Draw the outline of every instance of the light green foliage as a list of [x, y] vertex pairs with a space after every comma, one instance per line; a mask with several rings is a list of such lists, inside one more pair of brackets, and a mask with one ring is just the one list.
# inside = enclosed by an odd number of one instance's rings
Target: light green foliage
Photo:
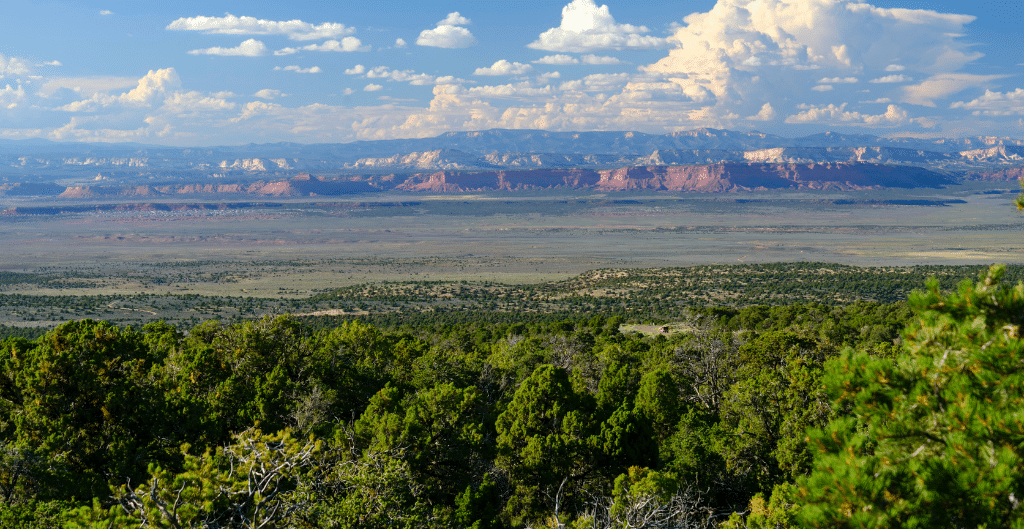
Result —
[[291, 498], [295, 490], [315, 486], [323, 470], [316, 465], [316, 455], [322, 449], [319, 442], [304, 442], [294, 438], [287, 431], [274, 435], [263, 435], [257, 430], [248, 430], [236, 436], [231, 445], [197, 456], [188, 453], [185, 446], [183, 472], [173, 473], [153, 464], [146, 480], [138, 485], [125, 484], [112, 489], [118, 503], [106, 509], [97, 500], [92, 507], [82, 507], [69, 525], [71, 529], [88, 529], [132, 527], [172, 528], [196, 527], [225, 528], [231, 527], [251, 528], [284, 526], [304, 509], [311, 509], [311, 504]]
[[88, 497], [101, 493], [106, 489], [104, 474], [123, 476], [139, 475], [145, 471], [143, 462], [172, 449], [159, 441], [163, 417], [163, 402], [152, 388], [153, 382], [149, 372], [161, 358], [149, 355], [138, 335], [129, 329], [122, 330], [108, 323], [84, 320], [65, 324], [41, 338], [38, 346], [15, 356], [11, 360], [22, 407], [14, 419], [18, 444], [46, 454], [54, 463], [49, 481], [59, 489], [53, 494], [75, 494]]
[[[1023, 193], [1015, 199], [1015, 205], [1017, 206], [1018, 210], [1024, 210], [1024, 193]], [[1024, 188], [1024, 180], [1021, 180], [1021, 187]]]
[[734, 513], [725, 521], [717, 529], [795, 529], [796, 512], [800, 507], [795, 503], [796, 487], [789, 483], [782, 483], [775, 486], [768, 501], [765, 501], [763, 494], [759, 493], [752, 498], [745, 513]]
[[1024, 494], [1024, 370], [1020, 369], [1024, 354], [1021, 326], [1024, 322], [1024, 284], [1011, 287], [1001, 284], [1002, 267], [994, 266], [976, 283], [964, 281], [956, 293], [942, 294], [934, 280], [909, 300], [917, 318], [905, 333], [906, 354], [894, 362], [848, 351], [830, 363], [825, 381], [835, 405], [850, 412], [809, 436], [816, 453], [813, 474], [799, 481], [802, 522], [812, 527], [1024, 527], [1024, 509], [1019, 507]]

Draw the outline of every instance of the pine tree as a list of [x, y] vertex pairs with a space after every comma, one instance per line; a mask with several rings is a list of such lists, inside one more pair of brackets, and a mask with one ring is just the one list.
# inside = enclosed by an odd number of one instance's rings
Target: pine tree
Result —
[[995, 265], [976, 283], [964, 281], [956, 293], [942, 294], [935, 279], [928, 281], [926, 291], [912, 294], [909, 302], [916, 316], [905, 333], [905, 354], [892, 361], [848, 351], [830, 363], [824, 380], [836, 406], [849, 410], [825, 429], [810, 432], [809, 443], [817, 451], [813, 473], [799, 481], [802, 523], [815, 527], [1024, 527], [1024, 378], [1024, 341], [1020, 338], [1024, 318], [1024, 283], [1011, 288], [999, 282], [1004, 268]]

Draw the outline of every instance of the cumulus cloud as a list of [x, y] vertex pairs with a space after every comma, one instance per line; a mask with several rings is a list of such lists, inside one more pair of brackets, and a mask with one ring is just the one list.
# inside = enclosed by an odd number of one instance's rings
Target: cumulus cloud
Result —
[[983, 85], [997, 79], [1005, 77], [1004, 75], [980, 75], [960, 73], [946, 73], [932, 76], [917, 85], [903, 86], [904, 95], [902, 102], [932, 107], [936, 106], [934, 100], [949, 96], [969, 88]]
[[973, 115], [996, 116], [1024, 115], [1024, 89], [1018, 88], [1011, 92], [994, 92], [986, 89], [984, 94], [978, 98], [968, 102], [960, 101], [952, 103], [950, 108], [957, 109], [971, 110]]
[[515, 62], [511, 62], [503, 59], [495, 62], [492, 66], [478, 68], [474, 71], [474, 75], [489, 76], [512, 75], [521, 75], [532, 71], [532, 65]]
[[253, 94], [256, 97], [263, 99], [274, 99], [280, 97], [286, 96], [288, 94], [285, 94], [279, 90], [275, 89], [262, 89]]
[[404, 48], [408, 45], [407, 44], [405, 40], [401, 38], [396, 38], [395, 45], [396, 48]]
[[17, 88], [12, 88], [10, 84], [8, 84], [2, 89], [0, 89], [0, 107], [10, 109], [17, 107], [18, 103], [25, 98], [25, 92], [21, 85], [18, 85]]
[[[426, 85], [433, 84], [435, 80], [433, 76], [422, 73], [417, 73], [412, 70], [392, 70], [385, 66], [378, 66], [366, 71], [361, 65], [357, 65], [351, 72], [353, 74], [363, 73], [365, 70], [366, 77], [372, 79], [388, 79], [399, 82], [407, 82], [413, 85]], [[350, 73], [350, 69], [345, 72]]]
[[532, 61], [535, 64], [560, 65], [566, 65], [579, 64], [579, 60], [569, 55], [559, 54], [548, 55], [536, 60]]
[[560, 26], [543, 32], [536, 41], [530, 43], [528, 47], [547, 51], [566, 52], [585, 52], [603, 49], [639, 49], [660, 47], [666, 44], [665, 39], [646, 35], [649, 31], [646, 27], [626, 24], [617, 24], [611, 14], [607, 5], [597, 6], [594, 0], [574, 0], [562, 9], [562, 20]]
[[113, 12], [109, 10], [101, 10], [99, 13], [99, 14], [104, 16], [113, 14]]
[[384, 87], [382, 85], [376, 84], [370, 83], [372, 84], [367, 84], [363, 89], [364, 91], [369, 92], [378, 91], [383, 89]]
[[451, 25], [455, 26], [464, 25], [470, 25], [471, 23], [470, 19], [466, 18], [456, 11], [448, 14], [446, 18], [438, 23], [437, 26], [446, 25]]
[[594, 65], [615, 65], [623, 63], [617, 58], [609, 56], [599, 56], [592, 54], [582, 55], [580, 59], [583, 64]]
[[[822, 96], [814, 92], [828, 92], [843, 84], [859, 83], [863, 78], [894, 83], [912, 82], [916, 76], [896, 72], [916, 72], [925, 77], [945, 76], [980, 57], [963, 38], [964, 26], [974, 20], [972, 16], [940, 13], [931, 10], [878, 8], [869, 4], [828, 0], [718, 0], [711, 10], [687, 15], [669, 39], [672, 45], [666, 57], [640, 69], [678, 84], [694, 102], [706, 103], [709, 112], [720, 117], [732, 114], [750, 115], [763, 105], [766, 93], [776, 111], [793, 116], [790, 123], [812, 118], [824, 110], [804, 109], [798, 113], [786, 100], [815, 101]], [[922, 102], [937, 93], [935, 82], [907, 92], [902, 102]], [[843, 113], [857, 112], [855, 108], [844, 108]]]
[[745, 119], [756, 121], [769, 121], [774, 120], [777, 114], [773, 108], [770, 103], [765, 103], [757, 114], [748, 117]]
[[61, 62], [57, 60], [53, 60], [51, 61], [47, 61], [40, 64], [38, 65], [43, 66], [63, 66]]
[[228, 101], [221, 97], [205, 95], [196, 91], [190, 91], [188, 92], [176, 92], [169, 95], [163, 102], [162, 111], [180, 115], [192, 115], [204, 112], [209, 112], [229, 110], [233, 110], [237, 104]]
[[297, 65], [291, 65], [283, 67], [278, 66], [274, 67], [274, 70], [287, 71], [292, 71], [298, 73], [321, 73], [322, 71], [320, 67], [316, 66], [304, 69]]
[[356, 75], [365, 73], [366, 69], [362, 64], [358, 64], [353, 67], [345, 70], [344, 69], [344, 73], [350, 75]]
[[565, 82], [560, 85], [560, 89], [566, 91], [612, 91], [622, 89], [630, 80], [631, 76], [627, 73], [618, 73], [616, 74], [595, 74], [589, 75], [579, 80]]
[[268, 50], [264, 43], [255, 39], [247, 39], [234, 48], [215, 47], [190, 50], [188, 53], [192, 55], [207, 55], [230, 56], [244, 56], [253, 57], [262, 56], [266, 54]]
[[860, 123], [876, 126], [905, 124], [908, 120], [908, 112], [895, 105], [890, 104], [885, 113], [876, 115], [865, 114], [855, 111], [846, 111], [847, 103], [838, 106], [831, 104], [825, 106], [803, 105], [798, 106], [802, 111], [786, 118], [785, 123]]
[[211, 17], [201, 16], [180, 18], [170, 23], [165, 29], [169, 30], [190, 31], [200, 31], [208, 34], [257, 35], [283, 35], [292, 40], [311, 40], [337, 38], [355, 33], [355, 29], [339, 23], [326, 22], [318, 25], [311, 24], [300, 20], [280, 21], [265, 20], [247, 16], [238, 17], [227, 13], [224, 17]]
[[300, 47], [288, 47], [274, 51], [274, 55], [280, 56], [293, 54], [302, 51], [341, 52], [370, 51], [371, 47], [367, 45], [363, 45], [359, 39], [354, 37], [345, 37], [340, 40], [330, 40], [326, 41], [321, 44], [312, 44]]
[[438, 22], [435, 28], [422, 31], [416, 41], [416, 45], [453, 49], [470, 47], [476, 45], [477, 41], [470, 31], [463, 26], [471, 24], [470, 20], [456, 12], [452, 12], [443, 20]]
[[0, 54], [0, 78], [13, 75], [24, 75], [30, 72], [29, 71], [27, 64], [22, 60], [15, 57], [6, 57], [2, 54]]
[[[95, 86], [89, 99], [71, 102], [56, 109], [73, 112], [87, 112], [118, 104], [130, 107], [151, 107], [159, 100], [172, 93], [181, 86], [181, 82], [174, 68], [151, 70], [143, 77], [137, 80], [135, 87], [131, 90], [116, 96], [97, 89], [103, 85]], [[80, 87], [77, 91], [83, 91]]]

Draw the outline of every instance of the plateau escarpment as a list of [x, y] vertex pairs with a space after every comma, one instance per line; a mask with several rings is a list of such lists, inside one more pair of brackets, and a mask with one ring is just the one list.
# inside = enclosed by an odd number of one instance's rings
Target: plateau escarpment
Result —
[[773, 189], [850, 190], [891, 188], [939, 187], [957, 182], [952, 177], [919, 167], [860, 163], [835, 162], [802, 164], [742, 163], [723, 163], [704, 165], [656, 165], [597, 170], [580, 168], [517, 170], [467, 171], [440, 171], [399, 175], [316, 177], [304, 174], [288, 179], [229, 184], [193, 183], [158, 185], [134, 185], [72, 186], [66, 187], [15, 185], [0, 187], [0, 194], [25, 196], [37, 187], [41, 194], [66, 199], [180, 197], [186, 195], [245, 195], [265, 197], [294, 197], [331, 196], [388, 191], [446, 193], [556, 189], [590, 189], [600, 191], [626, 191], [641, 190], [715, 193]]
[[477, 191], [564, 188], [590, 188], [603, 191], [654, 190], [689, 192], [728, 192], [770, 189], [825, 189], [848, 190], [893, 187], [897, 188], [936, 187], [956, 182], [948, 176], [921, 168], [860, 163], [788, 164], [757, 164], [725, 163], [708, 165], [627, 167], [607, 170], [557, 169], [526, 171], [439, 172], [413, 175], [397, 186], [396, 190], [447, 193]]

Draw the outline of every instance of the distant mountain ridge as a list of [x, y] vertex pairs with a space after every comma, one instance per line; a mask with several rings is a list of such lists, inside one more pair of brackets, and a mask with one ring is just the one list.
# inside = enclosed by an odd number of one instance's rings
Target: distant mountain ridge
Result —
[[[58, 143], [45, 140], [0, 140], [0, 183], [56, 182], [79, 187], [171, 184], [184, 181], [205, 186], [249, 183], [275, 177], [286, 179], [302, 173], [334, 179], [338, 176], [404, 174], [444, 171], [485, 171], [582, 168], [598, 170], [632, 167], [706, 165], [737, 163], [758, 164], [798, 164], [859, 163], [910, 166], [960, 174], [1011, 170], [1024, 164], [1024, 140], [992, 137], [949, 139], [888, 138], [872, 136], [824, 133], [794, 139], [758, 132], [741, 132], [708, 128], [659, 135], [636, 132], [562, 132], [497, 129], [467, 132], [452, 132], [429, 138], [360, 141], [344, 144], [310, 144], [280, 143], [185, 148], [132, 144]], [[209, 181], [221, 177], [228, 181]]]

